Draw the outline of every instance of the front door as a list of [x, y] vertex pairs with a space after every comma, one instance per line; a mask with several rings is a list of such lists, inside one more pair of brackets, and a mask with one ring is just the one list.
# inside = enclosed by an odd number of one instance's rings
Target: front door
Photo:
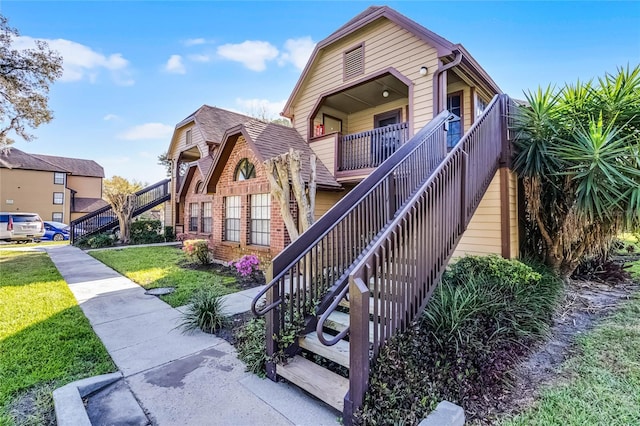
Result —
[[400, 140], [397, 128], [387, 128], [387, 126], [401, 123], [401, 109], [399, 109], [379, 114], [374, 116], [374, 128], [379, 130], [374, 130], [371, 147], [372, 155], [372, 162], [374, 167], [376, 167], [394, 153], [399, 146]]

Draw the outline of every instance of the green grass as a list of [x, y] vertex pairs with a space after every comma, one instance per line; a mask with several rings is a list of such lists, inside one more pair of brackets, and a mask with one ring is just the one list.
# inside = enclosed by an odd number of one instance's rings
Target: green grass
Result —
[[[194, 293], [199, 289], [205, 287], [210, 288], [219, 295], [223, 295], [237, 291], [236, 279], [231, 276], [223, 276], [212, 271], [192, 269], [185, 267], [188, 263], [185, 255], [178, 247], [151, 247], [129, 248], [89, 252], [90, 255], [147, 289], [162, 287], [176, 287], [174, 293], [162, 297], [162, 299], [173, 307], [185, 305]], [[216, 276], [223, 279], [216, 281]]]
[[[592, 331], [578, 339], [579, 353], [567, 361], [563, 368], [563, 374], [567, 379], [544, 390], [534, 406], [520, 415], [502, 422], [503, 426], [538, 425], [542, 426], [561, 425], [602, 425], [613, 426], [640, 425], [640, 295], [636, 294], [634, 298], [621, 307], [617, 312]], [[640, 262], [636, 262], [636, 267], [640, 266]]]
[[22, 243], [18, 244], [17, 242], [13, 242], [5, 244], [0, 245], [0, 250], [6, 249], [29, 247], [55, 246], [60, 245], [68, 245], [70, 241], [66, 241], [46, 241], [36, 242]]
[[[93, 331], [71, 292], [46, 253], [10, 251], [0, 251], [0, 425], [23, 424], [45, 424], [49, 422], [53, 407], [51, 390], [77, 379], [115, 371], [115, 367], [104, 347]], [[17, 406], [28, 407], [28, 413], [11, 414], [12, 408]]]

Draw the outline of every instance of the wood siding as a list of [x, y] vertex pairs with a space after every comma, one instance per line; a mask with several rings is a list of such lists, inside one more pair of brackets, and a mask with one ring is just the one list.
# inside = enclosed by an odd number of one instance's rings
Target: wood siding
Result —
[[322, 191], [318, 191], [316, 195], [316, 200], [314, 216], [316, 221], [323, 215], [345, 195], [349, 192], [347, 191], [336, 192]]
[[[194, 123], [183, 127], [177, 130], [177, 135], [175, 135], [177, 141], [169, 155], [170, 158], [175, 159], [179, 158], [180, 153], [187, 151], [195, 147], [199, 148], [200, 159], [208, 154], [208, 147], [200, 130]], [[192, 130], [192, 143], [189, 145], [186, 144], [186, 133], [188, 130]]]
[[335, 175], [335, 156], [336, 134], [332, 134], [324, 137], [314, 139], [309, 145], [317, 156], [317, 159], [321, 161], [329, 171], [331, 173]]
[[500, 181], [499, 170], [494, 176], [488, 189], [481, 201], [453, 255], [454, 258], [466, 255], [474, 255], [501, 254], [502, 247], [501, 240]]
[[433, 118], [433, 80], [432, 75], [424, 77], [419, 74], [420, 67], [426, 66], [431, 70], [436, 70], [438, 66], [437, 50], [412, 34], [388, 20], [383, 18], [349, 35], [326, 48], [318, 54], [315, 62], [292, 105], [295, 127], [303, 138], [307, 139], [310, 115], [314, 106], [322, 94], [333, 91], [347, 84], [343, 79], [343, 52], [364, 41], [365, 77], [392, 66], [413, 82], [414, 98], [414, 134]]
[[517, 258], [519, 255], [519, 228], [518, 205], [517, 176], [515, 172], [509, 170], [509, 198], [510, 220], [510, 252], [511, 258]]
[[463, 82], [456, 82], [447, 86], [447, 94], [463, 91], [462, 101], [462, 105], [463, 123], [464, 127], [463, 129], [465, 134], [469, 129], [473, 123], [472, 116], [472, 110], [471, 87]]
[[406, 108], [408, 104], [408, 99], [401, 99], [394, 102], [391, 102], [361, 111], [349, 115], [349, 126], [345, 134], [350, 134], [357, 133], [373, 129], [374, 127], [374, 116], [385, 112], [394, 110], [401, 109], [401, 117], [400, 121], [404, 122], [409, 120], [406, 114]]
[[94, 177], [79, 176], [67, 175], [67, 187], [76, 191], [76, 197], [89, 198], [102, 198], [102, 178]]

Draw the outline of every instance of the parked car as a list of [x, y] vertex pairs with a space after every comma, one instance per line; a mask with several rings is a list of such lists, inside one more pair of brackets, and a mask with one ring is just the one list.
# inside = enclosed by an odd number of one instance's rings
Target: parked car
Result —
[[45, 233], [44, 224], [39, 215], [35, 213], [17, 212], [0, 212], [0, 240], [7, 241], [28, 242], [26, 241], [40, 240]]
[[41, 239], [41, 241], [58, 241], [69, 240], [70, 234], [69, 236], [70, 229], [69, 225], [60, 222], [50, 221], [44, 221], [45, 234]]

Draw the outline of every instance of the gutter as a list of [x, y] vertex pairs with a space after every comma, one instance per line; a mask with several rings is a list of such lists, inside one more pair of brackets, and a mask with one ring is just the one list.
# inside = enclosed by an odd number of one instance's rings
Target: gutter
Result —
[[445, 71], [451, 68], [460, 64], [464, 55], [460, 49], [455, 50], [455, 57], [453, 61], [444, 66], [440, 65], [434, 74], [434, 87], [438, 89], [433, 91], [436, 95], [434, 98], [434, 106], [433, 117], [437, 116], [444, 108], [442, 101], [445, 97], [446, 91], [446, 87], [441, 87], [440, 82], [440, 75]]

